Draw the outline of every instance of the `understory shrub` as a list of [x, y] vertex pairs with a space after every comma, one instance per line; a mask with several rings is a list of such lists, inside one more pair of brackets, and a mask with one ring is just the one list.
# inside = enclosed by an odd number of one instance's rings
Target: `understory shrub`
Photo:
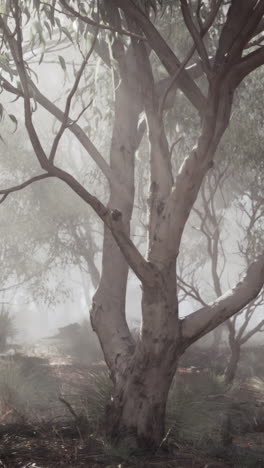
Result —
[[63, 353], [69, 355], [74, 363], [82, 365], [88, 365], [95, 362], [103, 359], [103, 353], [102, 353], [98, 339], [91, 326], [89, 320], [85, 320], [80, 324], [71, 324], [65, 327], [61, 328], [57, 337], [59, 350]]

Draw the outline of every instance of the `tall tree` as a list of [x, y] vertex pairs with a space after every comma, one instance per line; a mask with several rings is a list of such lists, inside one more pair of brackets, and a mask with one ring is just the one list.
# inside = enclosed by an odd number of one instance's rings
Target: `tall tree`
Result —
[[[168, 1], [103, 0], [96, 2], [73, 2], [65, 0], [29, 1], [9, 0], [3, 3], [0, 19], [1, 42], [3, 62], [1, 80], [3, 89], [20, 97], [23, 103], [26, 129], [42, 172], [14, 186], [1, 189], [2, 201], [11, 193], [38, 181], [56, 177], [65, 183], [95, 211], [104, 224], [104, 236], [101, 279], [95, 295], [91, 312], [92, 325], [98, 336], [114, 383], [114, 391], [107, 413], [112, 439], [132, 446], [157, 447], [164, 436], [165, 410], [168, 393], [180, 357], [188, 346], [238, 312], [258, 294], [264, 283], [264, 252], [252, 263], [239, 283], [212, 303], [201, 308], [183, 319], [179, 315], [176, 269], [184, 228], [205, 176], [212, 166], [215, 153], [222, 136], [229, 124], [234, 92], [245, 77], [264, 63], [264, 49], [262, 42], [264, 0], [233, 0], [227, 3], [221, 0], [209, 2], [180, 0], [176, 5]], [[89, 111], [90, 100], [83, 97], [84, 107], [77, 106], [73, 115], [72, 103], [80, 87], [83, 76], [96, 53], [112, 72], [114, 103], [111, 141], [108, 161], [94, 145], [82, 126], [84, 113]], [[74, 33], [82, 64], [75, 65], [71, 88], [68, 92], [63, 111], [38, 89], [28, 56], [32, 49], [42, 62], [47, 47], [43, 26], [51, 37], [66, 37], [74, 41]], [[184, 159], [177, 172], [173, 169], [169, 143], [164, 124], [167, 108], [178, 89], [186, 96], [200, 120], [199, 135], [195, 146]], [[101, 199], [90, 192], [58, 159], [59, 146], [66, 131], [72, 132], [103, 173], [108, 183], [109, 197], [107, 205]], [[140, 148], [141, 137], [146, 129], [149, 146], [148, 244], [146, 256], [137, 248], [130, 235], [130, 224], [134, 206], [136, 153]], [[125, 302], [128, 272], [130, 267], [140, 281], [142, 289], [142, 319], [140, 339], [135, 343], [128, 327], [125, 312]], [[190, 50], [182, 61], [176, 56], [176, 48], [159, 32], [159, 26], [164, 27], [164, 17], [159, 17], [159, 4], [163, 8], [165, 17], [173, 23], [175, 17], [180, 18], [191, 42]], [[36, 104], [43, 107], [61, 123], [55, 137], [48, 148], [42, 146], [40, 129], [36, 117]], [[157, 61], [167, 73], [166, 79], [157, 80]], [[63, 70], [67, 69], [65, 59], [60, 54], [59, 61]], [[144, 113], [144, 123], [139, 125], [139, 117]], [[12, 81], [13, 76], [19, 79], [17, 86]]]

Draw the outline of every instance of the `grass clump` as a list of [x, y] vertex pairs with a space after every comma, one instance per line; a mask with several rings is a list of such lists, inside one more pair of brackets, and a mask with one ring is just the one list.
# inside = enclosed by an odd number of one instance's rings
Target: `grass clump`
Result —
[[109, 372], [105, 369], [106, 370], [102, 370], [89, 373], [89, 380], [86, 391], [85, 395], [82, 395], [82, 404], [83, 410], [85, 417], [95, 433], [99, 433], [105, 426], [105, 418], [106, 404], [110, 401], [113, 385], [109, 376]]
[[39, 360], [36, 362], [28, 357], [14, 356], [14, 357], [0, 360], [0, 394], [1, 422], [32, 422], [46, 417], [52, 413], [52, 406], [58, 399], [59, 388], [57, 380], [52, 376], [48, 367], [40, 364]]
[[228, 389], [223, 380], [223, 378], [212, 373], [199, 373], [194, 375], [191, 382], [187, 382], [180, 376], [176, 376], [172, 385], [169, 396], [167, 407], [167, 429], [171, 439], [183, 446], [190, 445], [195, 449], [201, 450], [207, 453], [214, 453], [224, 446], [230, 444], [230, 414], [232, 406], [232, 398], [228, 393]]

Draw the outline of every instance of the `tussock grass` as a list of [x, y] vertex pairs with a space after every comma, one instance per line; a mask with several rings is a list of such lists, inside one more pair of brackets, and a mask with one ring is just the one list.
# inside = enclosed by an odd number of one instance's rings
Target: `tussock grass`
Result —
[[82, 403], [83, 413], [88, 422], [93, 429], [93, 431], [97, 433], [102, 430], [105, 426], [105, 411], [107, 403], [110, 400], [113, 387], [111, 380], [109, 376], [109, 372], [108, 373], [107, 369], [94, 372], [89, 372], [89, 381], [86, 393], [81, 397]]
[[24, 358], [16, 361], [15, 358], [0, 360], [0, 402], [2, 419], [8, 416], [8, 420], [23, 422], [30, 422], [47, 415], [47, 411], [52, 412], [52, 404], [57, 401], [59, 390], [59, 385], [55, 378], [51, 375], [47, 366], [42, 366], [28, 358]]
[[207, 451], [214, 451], [225, 444], [228, 433], [229, 418], [232, 398], [227, 394], [228, 389], [224, 383], [223, 378], [211, 373], [204, 374], [202, 373], [194, 376], [192, 383], [186, 383], [182, 377], [178, 376], [174, 379], [170, 392], [167, 407], [167, 429], [171, 439], [176, 441], [179, 445], [191, 445], [195, 448]]

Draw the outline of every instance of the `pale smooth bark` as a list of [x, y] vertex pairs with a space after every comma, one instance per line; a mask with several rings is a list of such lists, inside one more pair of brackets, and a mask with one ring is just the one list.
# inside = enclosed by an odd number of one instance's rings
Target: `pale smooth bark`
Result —
[[[130, 235], [130, 225], [134, 202], [135, 184], [134, 177], [135, 153], [137, 149], [138, 119], [141, 107], [137, 92], [137, 81], [134, 52], [131, 47], [126, 53], [120, 43], [116, 44], [120, 49], [121, 53], [118, 59], [122, 76], [116, 76], [115, 83], [115, 116], [110, 153], [110, 167], [117, 184], [110, 181], [110, 196], [108, 206], [108, 210], [118, 210], [117, 214], [122, 214], [122, 220], [126, 235]], [[104, 227], [104, 236], [101, 280], [93, 299], [93, 305], [91, 313], [92, 326], [98, 335], [106, 361], [112, 373], [114, 381], [119, 379], [118, 375], [123, 372], [129, 358], [133, 353], [135, 344], [127, 325], [125, 313], [125, 306], [128, 271], [129, 266], [109, 229]]]
[[264, 278], [264, 255], [261, 255], [256, 261], [251, 264], [244, 277], [235, 287], [220, 297], [214, 302], [206, 306], [191, 314], [183, 320], [182, 332], [184, 337], [191, 343], [203, 336], [234, 315], [242, 309], [259, 294], [263, 286]]

